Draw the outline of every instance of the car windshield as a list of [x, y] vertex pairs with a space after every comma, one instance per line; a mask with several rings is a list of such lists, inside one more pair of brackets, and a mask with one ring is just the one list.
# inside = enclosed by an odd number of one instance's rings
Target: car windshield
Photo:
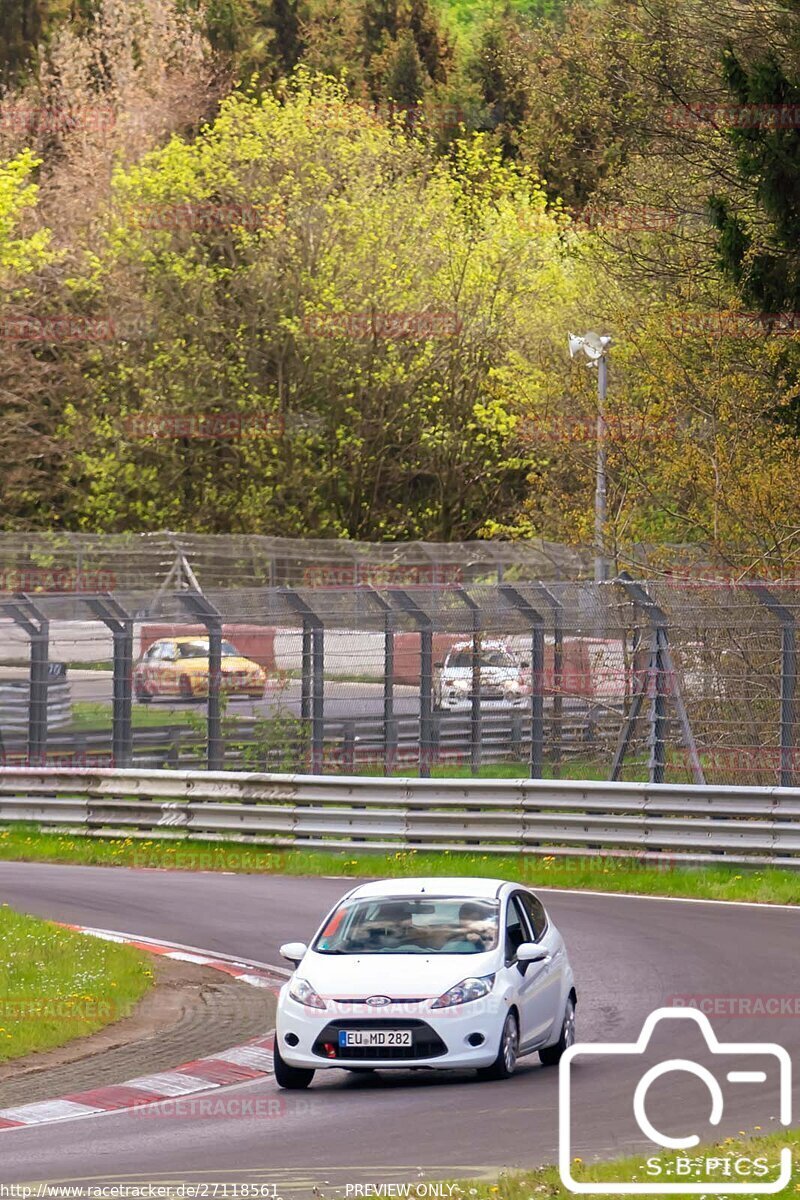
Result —
[[[485, 649], [482, 653], [480, 659], [480, 668], [509, 667], [517, 666], [515, 660], [508, 652], [501, 649]], [[472, 652], [467, 649], [452, 652], [448, 659], [447, 666], [451, 669], [472, 669]]]
[[380, 897], [347, 901], [336, 909], [317, 938], [312, 949], [321, 954], [479, 954], [495, 948], [498, 940], [499, 901], [473, 900], [462, 897], [424, 897], [394, 898]]
[[[181, 658], [208, 658], [209, 652], [209, 641], [200, 639], [202, 640], [178, 643], [178, 653]], [[237, 656], [238, 653], [231, 643], [223, 640], [221, 644], [221, 650], [222, 656]]]

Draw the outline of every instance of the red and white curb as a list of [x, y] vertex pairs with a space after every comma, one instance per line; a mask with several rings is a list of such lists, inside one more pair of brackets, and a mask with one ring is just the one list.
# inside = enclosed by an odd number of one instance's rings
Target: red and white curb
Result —
[[[266, 1077], [272, 1074], [274, 1034], [270, 1033], [208, 1057], [189, 1062], [170, 1070], [131, 1079], [124, 1082], [66, 1095], [57, 1099], [32, 1103], [0, 1110], [0, 1131], [95, 1115], [101, 1113], [134, 1109], [159, 1102]], [[265, 964], [221, 955], [213, 955], [196, 948], [109, 931], [65, 924], [70, 929], [106, 940], [128, 945], [175, 960], [189, 962], [219, 970], [247, 984], [277, 992], [291, 972]]]

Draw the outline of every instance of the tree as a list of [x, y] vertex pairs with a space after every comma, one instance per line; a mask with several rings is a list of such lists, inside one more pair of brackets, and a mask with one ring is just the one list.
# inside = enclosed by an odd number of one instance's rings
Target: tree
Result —
[[[560, 248], [558, 227], [532, 181], [505, 167], [481, 139], [461, 148], [452, 167], [434, 163], [427, 152], [348, 100], [339, 85], [301, 77], [282, 99], [230, 97], [213, 127], [191, 143], [178, 141], [117, 177], [115, 213], [95, 279], [120, 317], [150, 326], [143, 342], [123, 341], [105, 347], [84, 395], [73, 396], [63, 430], [71, 452], [72, 523], [107, 529], [190, 525], [194, 528], [380, 538], [473, 536], [491, 516], [513, 515], [525, 491], [526, 465], [516, 442], [515, 390], [537, 345], [561, 319], [581, 278]], [[157, 438], [130, 433], [136, 416], [158, 420], [176, 412], [199, 419], [210, 412], [265, 419], [264, 435], [238, 438]], [[154, 228], [140, 214], [195, 205], [244, 207], [241, 221]], [[520, 217], [520, 207], [541, 217], [535, 238]]]

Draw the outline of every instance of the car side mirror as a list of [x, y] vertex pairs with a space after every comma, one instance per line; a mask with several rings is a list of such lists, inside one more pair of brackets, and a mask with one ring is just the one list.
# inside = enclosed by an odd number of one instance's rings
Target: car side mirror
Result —
[[518, 962], [527, 964], [547, 961], [550, 957], [548, 951], [542, 946], [535, 943], [528, 942], [520, 945], [516, 953], [516, 958]]
[[282, 945], [279, 950], [280, 956], [290, 961], [297, 967], [307, 952], [308, 948], [306, 944], [302, 942], [290, 942]]
[[434, 664], [435, 669], [441, 670], [444, 666], [444, 662], [443, 661], [439, 661]]

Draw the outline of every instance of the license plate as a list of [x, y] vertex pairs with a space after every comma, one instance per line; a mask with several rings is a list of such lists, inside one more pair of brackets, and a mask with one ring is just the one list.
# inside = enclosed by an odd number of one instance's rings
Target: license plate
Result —
[[412, 1047], [412, 1030], [380, 1030], [354, 1029], [354, 1030], [339, 1030], [339, 1048], [364, 1047]]

